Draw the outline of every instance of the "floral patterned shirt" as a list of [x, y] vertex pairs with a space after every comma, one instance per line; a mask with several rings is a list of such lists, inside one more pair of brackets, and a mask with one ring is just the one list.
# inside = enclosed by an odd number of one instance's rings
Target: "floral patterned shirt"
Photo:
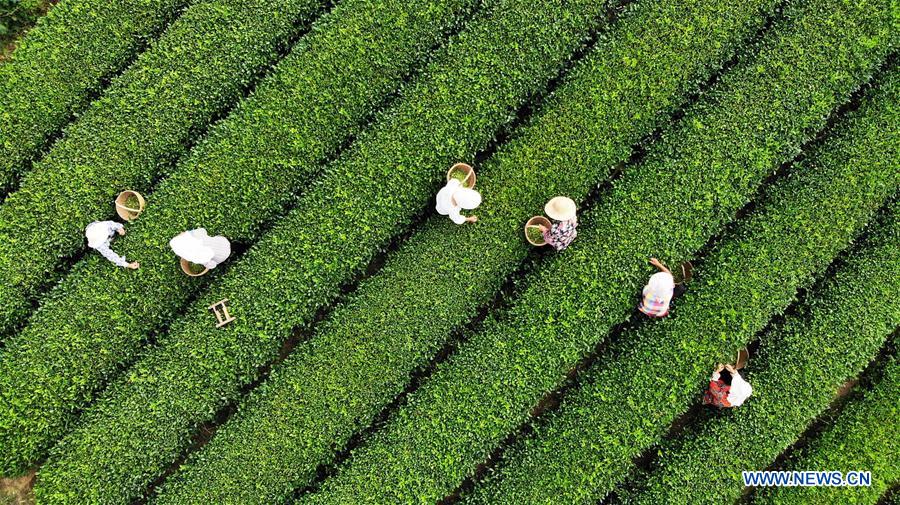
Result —
[[570, 220], [553, 223], [550, 229], [543, 233], [544, 240], [558, 251], [566, 249], [574, 240], [577, 236], [577, 217]]
[[731, 407], [728, 397], [731, 387], [722, 380], [720, 379], [710, 381], [708, 390], [706, 392], [703, 399], [703, 404], [723, 408]]

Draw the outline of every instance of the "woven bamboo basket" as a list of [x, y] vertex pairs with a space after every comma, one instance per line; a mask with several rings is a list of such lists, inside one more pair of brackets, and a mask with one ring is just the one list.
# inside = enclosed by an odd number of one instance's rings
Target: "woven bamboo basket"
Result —
[[470, 165], [463, 163], [457, 163], [450, 167], [447, 173], [447, 182], [454, 178], [460, 181], [463, 187], [471, 189], [476, 185], [476, 175], [474, 170]]
[[547, 245], [539, 226], [543, 225], [549, 229], [552, 225], [549, 219], [543, 216], [534, 216], [526, 222], [524, 229], [526, 240], [531, 244], [538, 247]]
[[686, 284], [692, 279], [693, 269], [692, 265], [688, 260], [680, 265], [679, 269], [674, 272], [673, 275], [676, 284]]
[[746, 347], [741, 349], [737, 352], [736, 360], [735, 370], [741, 370], [746, 366], [749, 359], [749, 352]]
[[205, 275], [210, 269], [204, 267], [202, 271], [196, 271], [192, 269], [192, 265], [196, 265], [183, 258], [180, 261], [181, 268], [186, 275], [193, 277], [197, 277]]
[[[115, 201], [115, 206], [118, 216], [124, 220], [130, 222], [137, 218], [144, 209], [145, 207], [145, 201], [141, 194], [135, 191], [128, 190], [120, 192]], [[137, 208], [127, 205], [128, 200], [135, 197], [138, 203]]]

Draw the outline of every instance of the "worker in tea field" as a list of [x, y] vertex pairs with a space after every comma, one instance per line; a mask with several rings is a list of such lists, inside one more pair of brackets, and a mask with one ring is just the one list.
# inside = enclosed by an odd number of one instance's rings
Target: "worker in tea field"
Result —
[[460, 180], [450, 177], [446, 184], [438, 193], [436, 199], [436, 211], [441, 215], [447, 215], [455, 224], [460, 225], [466, 223], [473, 223], [477, 221], [477, 216], [474, 215], [466, 217], [461, 214], [461, 210], [473, 210], [480, 206], [482, 198], [479, 192], [473, 189], [464, 187]]
[[89, 224], [85, 230], [87, 241], [89, 247], [98, 251], [105, 258], [119, 267], [134, 269], [139, 268], [139, 262], [128, 262], [125, 257], [119, 255], [110, 249], [110, 245], [111, 239], [117, 232], [120, 236], [125, 234], [124, 226], [120, 223], [113, 221], [96, 221]]
[[227, 259], [231, 252], [230, 243], [227, 238], [220, 236], [210, 237], [204, 227], [184, 232], [171, 239], [169, 243], [176, 255], [192, 263], [203, 266], [208, 269], [213, 269]]
[[557, 251], [561, 251], [565, 249], [574, 241], [577, 236], [577, 211], [575, 202], [570, 198], [562, 196], [558, 196], [551, 199], [545, 206], [545, 213], [553, 222], [550, 227], [543, 225], [538, 225], [538, 228], [541, 232], [546, 243], [552, 246]]
[[731, 365], [725, 365], [719, 364], [711, 377], [708, 389], [704, 394], [703, 403], [706, 405], [711, 405], [720, 408], [728, 408], [741, 406], [752, 393], [752, 388], [750, 384], [743, 379], [735, 368]]
[[674, 278], [670, 270], [656, 258], [651, 258], [650, 263], [657, 267], [661, 271], [652, 275], [641, 293], [641, 300], [638, 307], [639, 311], [650, 317], [659, 318], [664, 317], [668, 315], [671, 302], [673, 298], [681, 294], [685, 290], [683, 285], [676, 285]]

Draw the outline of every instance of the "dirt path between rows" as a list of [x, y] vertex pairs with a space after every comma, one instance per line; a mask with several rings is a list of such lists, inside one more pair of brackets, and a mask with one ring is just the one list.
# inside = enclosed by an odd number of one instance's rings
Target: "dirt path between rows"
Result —
[[28, 474], [17, 478], [0, 478], [0, 505], [32, 505], [35, 503], [32, 491], [36, 470], [31, 470]]

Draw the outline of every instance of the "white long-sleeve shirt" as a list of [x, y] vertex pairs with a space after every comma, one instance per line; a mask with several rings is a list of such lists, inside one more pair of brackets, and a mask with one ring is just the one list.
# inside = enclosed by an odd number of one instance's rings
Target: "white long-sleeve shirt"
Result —
[[460, 181], [456, 179], [451, 179], [438, 193], [436, 199], [436, 211], [442, 215], [447, 215], [455, 224], [460, 225], [466, 221], [466, 217], [461, 215], [461, 207], [455, 204], [452, 198], [454, 193], [462, 187]]
[[[740, 376], [739, 372], [734, 372], [732, 375], [732, 380], [727, 398], [729, 403], [733, 407], [741, 406], [749, 396], [750, 397], [752, 393], [752, 386]], [[720, 379], [720, 372], [714, 372], [711, 378], [711, 381], [716, 381]]]
[[112, 221], [96, 221], [91, 223], [86, 227], [85, 234], [88, 240], [88, 246], [96, 250], [105, 258], [119, 267], [127, 267], [129, 263], [124, 256], [119, 255], [110, 249], [111, 237], [123, 228], [123, 224]]
[[192, 263], [199, 264], [211, 269], [223, 262], [230, 256], [231, 249], [229, 240], [223, 236], [209, 236], [207, 231], [203, 227], [192, 230], [186, 231], [171, 239], [169, 243], [176, 255]]

